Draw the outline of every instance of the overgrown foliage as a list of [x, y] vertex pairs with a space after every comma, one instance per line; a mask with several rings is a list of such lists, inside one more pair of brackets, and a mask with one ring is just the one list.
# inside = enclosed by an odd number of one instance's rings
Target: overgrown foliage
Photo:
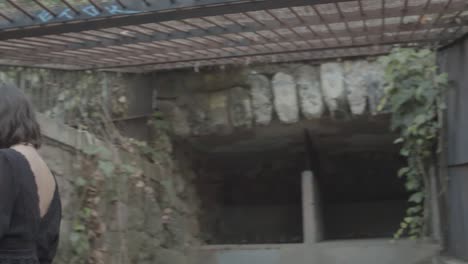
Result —
[[[105, 221], [105, 216], [101, 215], [103, 206], [109, 206], [112, 208], [119, 208], [118, 203], [124, 200], [122, 187], [127, 187], [128, 183], [145, 192], [151, 195], [155, 193], [145, 176], [142, 170], [137, 168], [131, 161], [121, 162], [109, 147], [103, 146], [93, 146], [84, 150], [83, 156], [80, 157], [80, 168], [82, 171], [82, 177], [78, 177], [75, 182], [76, 192], [80, 200], [79, 210], [76, 210], [73, 223], [73, 227], [70, 237], [71, 246], [73, 253], [67, 263], [82, 264], [105, 264], [104, 254], [105, 250], [104, 245], [101, 240], [103, 234], [109, 227], [109, 223]], [[119, 236], [118, 242], [121, 248], [120, 263], [128, 263], [128, 257], [126, 254], [125, 246], [126, 240]], [[125, 230], [124, 223], [120, 223], [119, 210], [113, 210], [114, 218], [116, 221], [114, 229], [121, 230]], [[108, 207], [105, 211], [109, 211]]]
[[[128, 192], [128, 188], [132, 188], [146, 195], [152, 203], [161, 203], [161, 196], [157, 200], [155, 187], [160, 188], [151, 181], [141, 168], [141, 159], [157, 165], [166, 166], [170, 161], [171, 144], [164, 128], [165, 121], [151, 119], [147, 124], [153, 128], [154, 142], [148, 143], [122, 136], [116, 130], [112, 134], [114, 138], [113, 143], [109, 138], [103, 138], [104, 145], [98, 145], [87, 147], [79, 157], [80, 161], [79, 166], [83, 176], [76, 179], [75, 186], [80, 203], [75, 213], [73, 228], [70, 238], [73, 251], [72, 257], [68, 263], [79, 264], [105, 264], [106, 245], [102, 240], [104, 234], [109, 227], [105, 217], [102, 213], [111, 211], [113, 221], [119, 236], [113, 243], [119, 245], [118, 263], [129, 263], [128, 248], [125, 233], [126, 228], [125, 223], [120, 222], [122, 218], [119, 203], [127, 203], [130, 198], [125, 196]], [[161, 217], [167, 222], [170, 218], [166, 213]], [[130, 155], [122, 157], [122, 150]], [[171, 208], [168, 203], [167, 208]], [[117, 133], [118, 138], [114, 137]]]
[[391, 112], [391, 129], [400, 132], [400, 137], [394, 142], [401, 145], [400, 154], [407, 159], [407, 166], [399, 170], [398, 176], [404, 178], [407, 191], [411, 194], [409, 198], [410, 206], [407, 210], [406, 216], [401, 223], [400, 229], [394, 234], [395, 238], [399, 238], [404, 235], [408, 235], [412, 238], [423, 237], [428, 214], [429, 176], [431, 172], [431, 166], [437, 163], [438, 142], [439, 132], [442, 126], [441, 121], [441, 114], [444, 108], [443, 95], [448, 85], [447, 75], [439, 74], [437, 69], [435, 53], [427, 49], [396, 49], [389, 55], [380, 59], [385, 67], [385, 95], [379, 109]]
[[73, 89], [63, 89], [57, 96], [57, 103], [53, 108], [48, 110], [46, 114], [53, 117], [61, 117], [67, 123], [80, 129], [86, 130], [101, 137], [109, 138], [114, 131], [113, 126], [109, 126], [112, 119], [123, 117], [127, 110], [127, 100], [125, 86], [109, 83], [107, 73], [101, 73], [87, 72], [82, 74], [76, 85]]
[[[123, 118], [127, 111], [127, 100], [125, 87], [108, 81], [106, 73], [83, 73], [83, 77], [74, 89], [63, 90], [58, 96], [59, 102], [54, 108], [47, 112], [50, 116], [62, 116], [67, 123], [83, 131], [90, 132], [99, 139], [100, 144], [91, 146], [78, 155], [76, 166], [82, 176], [76, 178], [74, 183], [75, 193], [79, 202], [73, 212], [73, 224], [69, 239], [71, 251], [71, 258], [65, 261], [72, 264], [104, 264], [106, 250], [103, 235], [109, 227], [103, 212], [111, 213], [116, 221], [114, 228], [118, 230], [126, 230], [125, 223], [118, 223], [121, 213], [118, 204], [127, 202], [128, 198], [124, 195], [129, 187], [139, 190], [156, 203], [154, 185], [144, 174], [139, 165], [138, 160], [144, 160], [157, 165], [165, 165], [170, 161], [171, 144], [166, 131], [167, 125], [160, 114], [156, 113], [147, 120], [154, 142], [145, 142], [123, 136], [115, 125], [114, 119]], [[113, 243], [118, 244], [119, 250], [119, 263], [130, 263], [126, 247], [126, 240], [122, 232], [118, 232], [119, 236]], [[131, 154], [124, 159], [120, 156], [122, 149]]]

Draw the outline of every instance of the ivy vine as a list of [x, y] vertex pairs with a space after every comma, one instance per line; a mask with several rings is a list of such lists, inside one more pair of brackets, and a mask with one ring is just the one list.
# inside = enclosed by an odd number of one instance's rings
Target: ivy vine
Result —
[[442, 113], [446, 106], [443, 100], [444, 91], [448, 88], [448, 80], [446, 74], [439, 74], [436, 62], [436, 56], [433, 51], [426, 49], [396, 49], [389, 55], [381, 58], [381, 62], [385, 68], [385, 93], [378, 110], [391, 112], [391, 130], [399, 132], [400, 136], [394, 143], [401, 145], [400, 154], [406, 158], [407, 165], [399, 170], [398, 176], [405, 179], [405, 188], [410, 194], [409, 201], [410, 205], [406, 212], [406, 216], [401, 223], [399, 228], [394, 235], [395, 240], [407, 234], [413, 239], [424, 236], [428, 218], [429, 179], [432, 167], [437, 161], [437, 154], [439, 150], [439, 132], [442, 127]]
[[[125, 117], [128, 107], [126, 88], [114, 81], [109, 80], [106, 73], [86, 72], [79, 72], [76, 89], [67, 89], [58, 94], [58, 103], [51, 109], [45, 113], [53, 117], [61, 117], [66, 123], [75, 127], [80, 130], [90, 132], [100, 140], [101, 144], [89, 146], [81, 152], [76, 153], [78, 162], [76, 166], [80, 171], [74, 181], [74, 185], [77, 203], [72, 216], [72, 227], [69, 240], [71, 250], [66, 261], [72, 264], [105, 264], [106, 247], [102, 241], [103, 235], [108, 227], [103, 212], [115, 214], [111, 219], [120, 219], [120, 207], [115, 205], [121, 202], [126, 204], [124, 193], [129, 184], [134, 188], [143, 193], [156, 203], [155, 192], [155, 184], [139, 169], [138, 160], [144, 160], [157, 165], [164, 165], [171, 160], [171, 143], [167, 133], [168, 125], [163, 119], [161, 113], [157, 112], [148, 119], [148, 126], [152, 131], [153, 142], [144, 142], [121, 135], [118, 128], [114, 124], [114, 119]], [[118, 241], [113, 241], [120, 244], [119, 254], [120, 263], [129, 263], [127, 252], [126, 239], [123, 232], [119, 232]], [[133, 155], [124, 159], [120, 156], [123, 150]], [[119, 230], [125, 230], [126, 226], [118, 226]]]
[[[68, 263], [79, 264], [105, 264], [104, 254], [106, 250], [100, 240], [103, 234], [108, 227], [103, 215], [101, 215], [103, 206], [125, 202], [122, 187], [126, 188], [129, 184], [147, 195], [153, 202], [157, 202], [155, 196], [156, 192], [150, 179], [138, 168], [136, 160], [142, 158], [155, 164], [170, 158], [165, 149], [155, 148], [148, 144], [131, 138], [120, 137], [120, 145], [110, 144], [87, 147], [79, 156], [79, 167], [81, 176], [76, 178], [74, 183], [79, 203], [78, 207], [73, 218], [73, 227], [69, 238], [71, 243], [72, 253]], [[128, 263], [129, 261], [126, 255], [126, 240], [120, 232], [119, 235], [120, 251], [122, 263]], [[124, 161], [120, 159], [119, 152], [123, 149], [135, 155], [136, 159]], [[126, 230], [122, 223], [117, 223], [119, 230]], [[113, 219], [120, 219], [118, 208]]]

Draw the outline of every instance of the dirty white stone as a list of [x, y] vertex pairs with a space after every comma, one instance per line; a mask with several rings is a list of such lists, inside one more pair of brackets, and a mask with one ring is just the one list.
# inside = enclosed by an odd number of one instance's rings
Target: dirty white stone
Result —
[[248, 128], [252, 126], [252, 122], [253, 118], [251, 102], [250, 97], [248, 90], [242, 87], [235, 87], [230, 90], [229, 111], [231, 123], [234, 127], [246, 127]]
[[248, 76], [247, 82], [251, 88], [250, 93], [252, 100], [252, 109], [254, 117], [255, 123], [261, 125], [266, 125], [270, 123], [272, 119], [273, 109], [272, 100], [273, 96], [269, 79], [266, 76], [258, 74], [252, 74]]
[[384, 94], [384, 68], [379, 62], [375, 61], [373, 62], [369, 62], [369, 65], [366, 77], [367, 94], [369, 103], [370, 112], [374, 115], [379, 114], [377, 109]]
[[293, 76], [282, 72], [279, 72], [274, 75], [272, 83], [273, 92], [274, 96], [274, 104], [276, 112], [280, 121], [284, 123], [293, 123], [298, 121], [299, 117], [299, 110], [297, 94], [295, 81]]
[[158, 102], [159, 107], [163, 112], [167, 114], [171, 122], [172, 131], [173, 131], [175, 135], [182, 136], [187, 136], [191, 134], [191, 129], [189, 124], [188, 115], [186, 111], [185, 111], [179, 106], [175, 102], [162, 101]]
[[172, 118], [172, 123], [173, 129], [175, 134], [181, 136], [186, 136], [190, 134], [190, 127], [188, 122], [187, 113], [185, 112], [180, 108], [176, 106], [173, 110], [172, 114], [173, 120]]
[[209, 97], [204, 94], [196, 94], [194, 95], [189, 95], [181, 97], [179, 101], [184, 103], [178, 104], [187, 112], [187, 117], [191, 132], [191, 134], [198, 136], [208, 135], [213, 133], [210, 117], [209, 101]]
[[367, 104], [367, 89], [368, 91], [367, 83], [367, 78], [369, 65], [366, 60], [360, 60], [356, 61], [348, 61], [344, 62], [345, 80], [347, 95], [348, 103], [350, 107], [352, 114], [357, 115], [361, 115], [365, 113]]
[[227, 107], [228, 103], [228, 95], [226, 91], [220, 91], [218, 92], [210, 93], [209, 100], [210, 122], [215, 132], [220, 132], [222, 133], [228, 131], [229, 127], [229, 116]]
[[296, 83], [299, 96], [300, 103], [301, 109], [303, 115], [306, 119], [310, 119], [317, 118], [321, 117], [325, 109], [325, 106], [323, 100], [321, 88], [320, 73], [318, 67], [303, 65], [296, 70]]
[[339, 108], [343, 103], [345, 99], [345, 92], [344, 81], [343, 68], [341, 63], [331, 62], [333, 63], [326, 63], [321, 65], [321, 70], [322, 90], [326, 104], [327, 104], [328, 108], [332, 113], [340, 109]]

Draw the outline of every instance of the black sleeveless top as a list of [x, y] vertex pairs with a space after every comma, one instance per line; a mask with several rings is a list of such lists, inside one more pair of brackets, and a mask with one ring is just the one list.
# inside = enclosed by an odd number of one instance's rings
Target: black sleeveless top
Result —
[[34, 175], [28, 162], [24, 156], [18, 152], [12, 149], [0, 149], [0, 264], [50, 264], [55, 256], [58, 243], [61, 215], [61, 204], [57, 187], [46, 215], [41, 219], [40, 213], [38, 192]]

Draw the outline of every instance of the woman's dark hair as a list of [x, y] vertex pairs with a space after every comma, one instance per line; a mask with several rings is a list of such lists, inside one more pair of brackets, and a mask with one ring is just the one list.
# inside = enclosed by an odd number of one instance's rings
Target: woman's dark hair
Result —
[[35, 148], [39, 148], [41, 144], [41, 135], [40, 128], [35, 116], [35, 112], [32, 106], [24, 94], [14, 85], [0, 82], [0, 148], [8, 148], [14, 145], [24, 143], [32, 144]]

